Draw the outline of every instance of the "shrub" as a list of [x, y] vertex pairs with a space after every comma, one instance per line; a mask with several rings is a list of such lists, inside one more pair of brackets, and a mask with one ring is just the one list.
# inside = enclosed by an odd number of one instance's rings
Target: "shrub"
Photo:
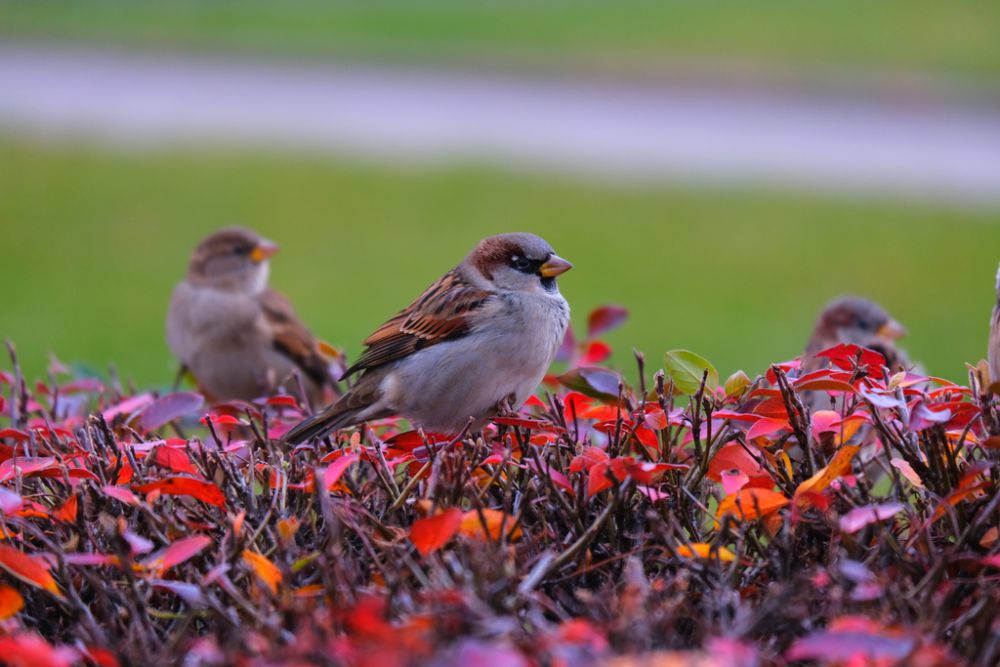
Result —
[[116, 383], [53, 376], [30, 387], [16, 367], [1, 374], [0, 469], [0, 656], [12, 664], [419, 664], [501, 663], [513, 665], [646, 664], [745, 665], [813, 661], [826, 664], [994, 665], [1000, 657], [998, 507], [1000, 420], [995, 397], [974, 368], [967, 387], [909, 373], [890, 376], [877, 353], [846, 345], [827, 351], [832, 367], [799, 377], [795, 362], [776, 364], [755, 380], [739, 373], [722, 382], [707, 361], [685, 350], [667, 353], [663, 369], [650, 376], [640, 355], [637, 388], [601, 364], [611, 350], [594, 338], [624, 316], [611, 309], [594, 315], [588, 339], [563, 350], [570, 369], [546, 380], [544, 395], [478, 434], [450, 438], [407, 430], [395, 419], [288, 450], [279, 437], [308, 410], [292, 395], [205, 407], [197, 394], [126, 391]]

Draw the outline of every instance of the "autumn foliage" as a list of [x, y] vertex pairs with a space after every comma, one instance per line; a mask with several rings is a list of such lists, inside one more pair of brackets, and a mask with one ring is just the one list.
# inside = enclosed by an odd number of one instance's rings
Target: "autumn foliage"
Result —
[[617, 370], [634, 362], [613, 357], [599, 335], [626, 319], [624, 309], [609, 307], [593, 312], [585, 340], [566, 339], [560, 368], [518, 414], [500, 417], [482, 433], [452, 438], [412, 431], [392, 419], [290, 449], [279, 438], [311, 409], [289, 394], [209, 407], [195, 392], [158, 393], [126, 390], [116, 382], [73, 377], [57, 364], [44, 382], [23, 379], [14, 356], [0, 380], [0, 658], [13, 665], [246, 664], [761, 665], [993, 665], [1000, 661], [1000, 410], [981, 368], [970, 366], [968, 386], [910, 373], [890, 375], [876, 352], [845, 345], [825, 352], [830, 368], [802, 375], [796, 361], [774, 364], [756, 379], [739, 372], [723, 381], [709, 362], [686, 350], [667, 352], [660, 370], [650, 370], [640, 355], [634, 386]]

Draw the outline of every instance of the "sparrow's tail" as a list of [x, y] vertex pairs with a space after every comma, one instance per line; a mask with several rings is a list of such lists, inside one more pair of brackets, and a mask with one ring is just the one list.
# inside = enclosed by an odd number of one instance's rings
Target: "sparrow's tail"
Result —
[[320, 412], [300, 422], [284, 435], [283, 440], [291, 444], [295, 445], [314, 438], [322, 437], [334, 430], [352, 425], [358, 421], [357, 417], [362, 410], [340, 405], [341, 401], [337, 401]]

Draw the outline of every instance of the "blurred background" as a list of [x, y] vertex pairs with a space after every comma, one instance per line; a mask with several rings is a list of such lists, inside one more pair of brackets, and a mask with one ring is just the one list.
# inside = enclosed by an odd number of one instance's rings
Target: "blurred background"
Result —
[[176, 369], [164, 342], [163, 321], [169, 296], [198, 240], [217, 227], [237, 223], [254, 228], [283, 246], [272, 262], [272, 284], [287, 294], [316, 334], [356, 356], [362, 339], [488, 234], [517, 230], [536, 231], [577, 267], [559, 281], [579, 328], [591, 308], [608, 302], [631, 309], [629, 322], [610, 336], [616, 365], [631, 374], [633, 346], [657, 366], [665, 349], [690, 348], [714, 362], [723, 376], [741, 368], [752, 374], [800, 353], [819, 309], [833, 296], [858, 292], [880, 302], [911, 331], [904, 345], [933, 374], [963, 381], [965, 365], [984, 356], [1000, 245], [1000, 6], [993, 0], [845, 0], [500, 2], [443, 0], [338, 3], [301, 0], [0, 0], [0, 335], [13, 339], [29, 375], [43, 374], [50, 354], [101, 373], [112, 363], [139, 384], [166, 385]]

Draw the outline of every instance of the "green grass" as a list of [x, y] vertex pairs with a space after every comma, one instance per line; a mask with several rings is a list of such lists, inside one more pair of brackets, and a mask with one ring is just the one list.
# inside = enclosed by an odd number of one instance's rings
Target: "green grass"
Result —
[[352, 2], [237, 0], [88, 0], [0, 0], [0, 32], [8, 35], [174, 47], [188, 47], [288, 54], [460, 62], [478, 61], [504, 64], [569, 65], [590, 69], [659, 71], [690, 59], [741, 67], [856, 66], [996, 77], [1000, 71], [1000, 4], [992, 0], [820, 0], [805, 2], [798, 0], [673, 0], [613, 2], [609, 0], [536, 2], [517, 0], [511, 2], [451, 0]]
[[799, 353], [820, 305], [837, 294], [858, 291], [882, 302], [911, 329], [907, 348], [934, 373], [961, 380], [966, 374], [962, 363], [983, 357], [1000, 237], [1000, 212], [965, 211], [751, 193], [597, 186], [475, 169], [405, 170], [238, 153], [202, 155], [179, 152], [143, 154], [45, 146], [10, 140], [0, 143], [0, 216], [4, 240], [0, 263], [0, 335], [15, 339], [25, 368], [33, 375], [44, 370], [49, 352], [99, 368], [113, 362], [140, 383], [169, 383], [174, 368], [163, 339], [163, 319], [172, 285], [182, 277], [189, 252], [203, 235], [223, 224], [245, 223], [279, 242], [284, 248], [272, 263], [272, 282], [290, 296], [315, 333], [357, 355], [361, 339], [462, 257], [482, 235], [527, 229], [541, 234], [577, 266], [560, 280], [580, 325], [591, 307], [611, 301], [628, 305], [633, 317], [611, 337], [618, 365], [632, 370], [631, 347], [640, 348], [657, 367], [664, 350], [689, 347], [714, 361], [723, 377], [740, 367], [752, 374]]

